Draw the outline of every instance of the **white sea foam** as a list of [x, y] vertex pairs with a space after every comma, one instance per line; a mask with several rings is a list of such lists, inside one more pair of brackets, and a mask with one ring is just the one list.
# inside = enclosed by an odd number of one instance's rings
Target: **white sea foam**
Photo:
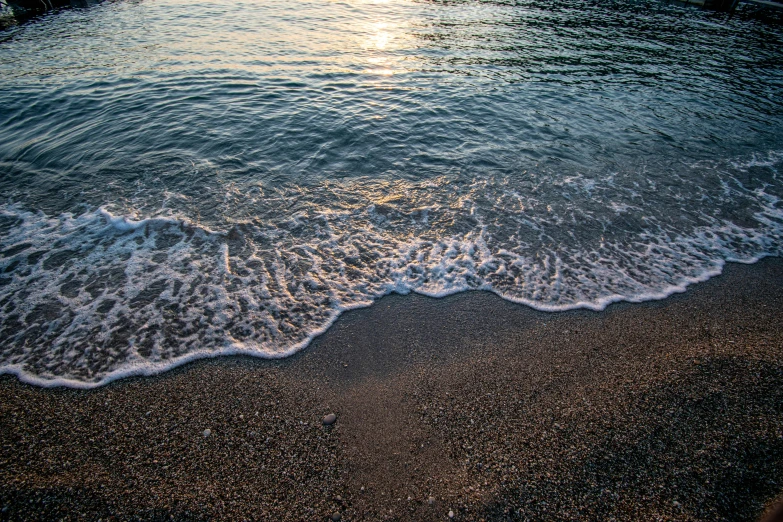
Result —
[[[0, 372], [17, 374], [24, 381], [47, 386], [95, 387], [129, 375], [149, 375], [199, 358], [238, 353], [270, 358], [289, 356], [326, 330], [342, 311], [369, 305], [388, 292], [413, 292], [438, 297], [473, 289], [490, 290], [506, 299], [550, 312], [578, 308], [600, 310], [615, 302], [660, 299], [720, 273], [726, 261], [750, 263], [766, 255], [781, 255], [783, 210], [775, 189], [779, 161], [753, 159], [744, 163], [696, 165], [685, 176], [671, 176], [668, 201], [649, 196], [662, 190], [660, 179], [645, 186], [637, 178], [624, 182], [618, 172], [590, 178], [577, 174], [552, 181], [555, 175], [463, 180], [448, 178], [393, 183], [362, 179], [307, 188], [280, 188], [256, 199], [246, 196], [243, 214], [260, 216], [252, 220], [198, 225], [184, 218], [158, 217], [135, 220], [104, 208], [78, 215], [49, 216], [11, 203], [0, 207]], [[298, 204], [291, 214], [281, 210], [295, 194]], [[540, 186], [557, 187], [555, 192], [538, 191]], [[753, 168], [767, 169], [751, 176]]]

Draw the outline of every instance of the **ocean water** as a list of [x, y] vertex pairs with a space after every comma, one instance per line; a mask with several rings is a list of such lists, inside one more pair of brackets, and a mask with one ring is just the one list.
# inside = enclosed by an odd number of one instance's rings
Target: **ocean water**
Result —
[[346, 310], [369, 305], [389, 292], [443, 295], [480, 288], [541, 310], [601, 309], [613, 302], [659, 299], [720, 273], [726, 261], [750, 262], [783, 253], [783, 30], [780, 24], [738, 13], [733, 16], [649, 1], [217, 0], [119, 0], [49, 14], [0, 32], [0, 370], [41, 385], [95, 386], [129, 374], [153, 374], [195, 358], [235, 353], [281, 358], [303, 348]]

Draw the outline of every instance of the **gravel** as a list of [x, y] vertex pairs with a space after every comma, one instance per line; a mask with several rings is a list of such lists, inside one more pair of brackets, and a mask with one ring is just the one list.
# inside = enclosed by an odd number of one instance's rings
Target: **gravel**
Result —
[[[614, 305], [603, 312], [540, 313], [480, 291], [436, 300], [414, 295], [388, 297], [369, 308], [348, 313], [304, 352], [284, 360], [267, 361], [238, 357], [197, 362], [155, 377], [126, 379], [93, 391], [33, 388], [9, 376], [0, 377], [0, 514], [2, 520], [335, 520], [444, 520], [444, 505], [455, 520], [757, 520], [783, 490], [783, 295], [783, 261], [769, 258], [751, 266], [727, 265], [725, 274], [660, 302]], [[318, 422], [328, 412], [340, 412], [340, 421], [326, 429]]]

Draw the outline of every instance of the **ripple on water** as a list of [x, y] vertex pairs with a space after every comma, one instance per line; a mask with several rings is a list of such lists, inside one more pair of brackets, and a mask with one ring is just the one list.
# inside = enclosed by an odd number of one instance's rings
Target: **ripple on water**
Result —
[[718, 273], [727, 260], [749, 262], [765, 255], [781, 255], [781, 97], [780, 26], [739, 13], [734, 17], [651, 2], [377, 2], [286, 2], [281, 0], [211, 4], [162, 0], [154, 2], [106, 2], [89, 9], [66, 10], [11, 29], [0, 46], [0, 186], [4, 196], [0, 219], [0, 366], [36, 383], [92, 386], [123, 375], [155, 372], [193, 358], [232, 352], [279, 358], [301, 348], [345, 310], [367, 305], [388, 292], [417, 292], [435, 296], [480, 288], [543, 310], [601, 308], [614, 301], [657, 299]]

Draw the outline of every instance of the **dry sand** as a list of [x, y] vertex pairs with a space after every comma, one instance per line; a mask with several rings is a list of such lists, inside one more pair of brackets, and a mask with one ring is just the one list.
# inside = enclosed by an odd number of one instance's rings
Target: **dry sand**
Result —
[[[389, 296], [368, 309], [348, 313], [303, 353], [283, 361], [226, 358], [199, 362], [152, 378], [127, 379], [93, 391], [33, 388], [5, 375], [0, 381], [0, 518], [15, 520], [93, 519], [142, 520], [448, 520], [450, 511], [454, 520], [756, 520], [783, 491], [783, 259], [768, 259], [751, 266], [728, 265], [725, 274], [661, 302], [613, 305], [603, 312], [540, 313], [479, 291], [438, 300], [417, 296]], [[332, 426], [320, 422], [328, 412], [338, 415]]]

